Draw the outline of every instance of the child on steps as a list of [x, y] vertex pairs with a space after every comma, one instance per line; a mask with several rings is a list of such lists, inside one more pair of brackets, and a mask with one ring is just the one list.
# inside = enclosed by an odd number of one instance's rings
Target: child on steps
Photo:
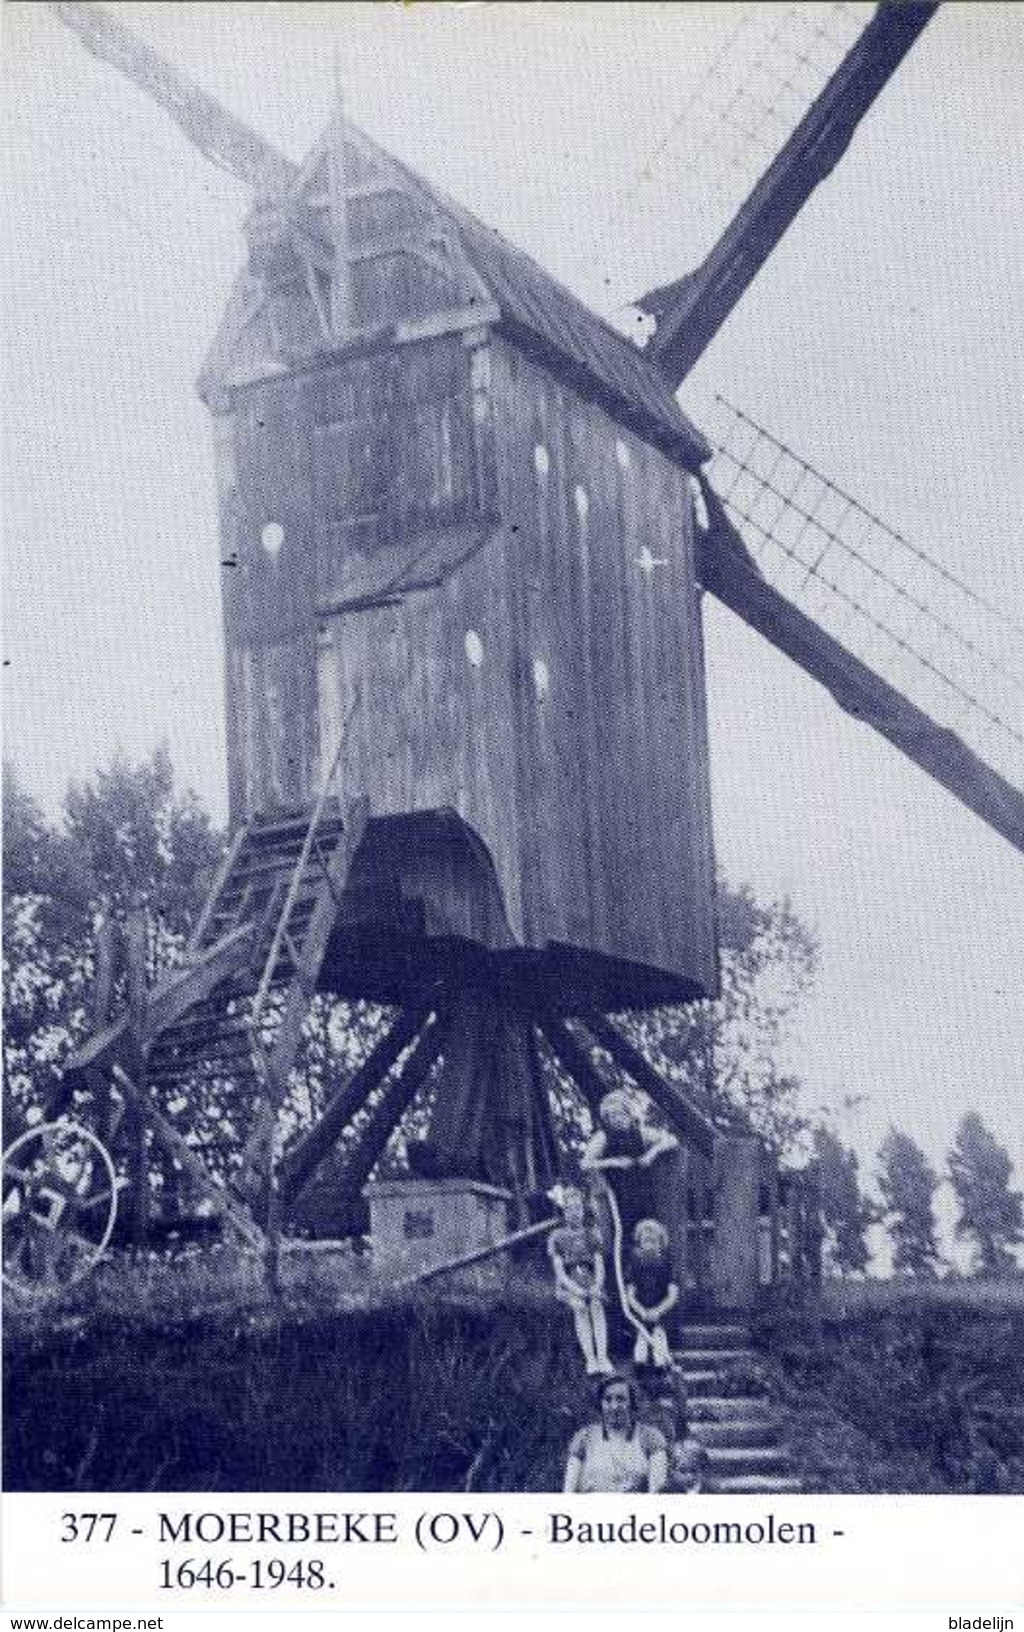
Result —
[[673, 1279], [668, 1250], [668, 1231], [658, 1219], [644, 1218], [636, 1224], [633, 1234], [633, 1249], [625, 1274], [628, 1309], [638, 1322], [633, 1358], [636, 1366], [646, 1366], [651, 1360], [657, 1370], [667, 1370], [671, 1365], [670, 1346], [663, 1321], [678, 1302], [678, 1286]]
[[548, 1249], [556, 1284], [556, 1296], [569, 1306], [588, 1375], [609, 1375], [613, 1370], [607, 1351], [607, 1327], [604, 1304], [605, 1277], [602, 1239], [595, 1225], [586, 1223], [585, 1203], [581, 1190], [573, 1186], [562, 1190], [560, 1202], [565, 1221], [548, 1236]]

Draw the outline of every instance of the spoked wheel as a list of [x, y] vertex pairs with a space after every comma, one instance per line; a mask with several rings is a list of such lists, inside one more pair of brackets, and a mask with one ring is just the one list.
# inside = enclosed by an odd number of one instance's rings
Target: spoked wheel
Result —
[[111, 1157], [103, 1143], [88, 1128], [67, 1119], [28, 1128], [8, 1147], [3, 1157], [3, 1282], [17, 1292], [35, 1298], [55, 1295], [89, 1275], [105, 1251], [116, 1220], [118, 1181]]

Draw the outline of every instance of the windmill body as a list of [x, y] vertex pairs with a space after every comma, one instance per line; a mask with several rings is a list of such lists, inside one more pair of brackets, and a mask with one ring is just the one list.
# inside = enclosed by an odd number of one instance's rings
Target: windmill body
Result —
[[[695, 555], [693, 476], [709, 452], [650, 363], [531, 262], [350, 129], [344, 140], [349, 308], [341, 337], [332, 324], [331, 132], [285, 198], [249, 221], [250, 263], [205, 368], [201, 388], [214, 414], [221, 506], [231, 816], [235, 820], [311, 807], [340, 746], [339, 788], [370, 801], [365, 864], [390, 875], [360, 921], [386, 967], [394, 898], [430, 937], [451, 935], [541, 953], [541, 964], [513, 960], [507, 979], [544, 979], [544, 1006], [618, 1008], [712, 994], [716, 985], [706, 714]], [[456, 817], [496, 901], [482, 917], [469, 894], [451, 885], [451, 823], [429, 818], [445, 811]], [[402, 834], [402, 857], [386, 839], [386, 819]]]

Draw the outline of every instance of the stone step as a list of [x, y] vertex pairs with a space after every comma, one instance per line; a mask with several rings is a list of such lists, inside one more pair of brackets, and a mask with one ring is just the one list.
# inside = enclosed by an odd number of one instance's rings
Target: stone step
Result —
[[782, 1447], [774, 1445], [752, 1446], [708, 1446], [708, 1455], [713, 1476], [717, 1479], [721, 1476], [756, 1474], [789, 1475], [792, 1465], [788, 1452]]
[[[688, 1394], [721, 1397], [725, 1368], [709, 1366], [705, 1364], [692, 1365], [684, 1362], [681, 1366], [677, 1363], [677, 1372], [682, 1378]], [[751, 1380], [747, 1385], [743, 1398], [756, 1397], [751, 1394], [751, 1389], [757, 1387], [756, 1381]]]
[[757, 1448], [774, 1444], [777, 1438], [777, 1429], [771, 1417], [761, 1416], [722, 1421], [692, 1420], [691, 1425], [693, 1436], [710, 1448], [737, 1447]]
[[774, 1409], [766, 1396], [742, 1396], [728, 1397], [705, 1395], [692, 1398], [688, 1403], [688, 1415], [693, 1423], [719, 1422], [739, 1420], [748, 1421], [757, 1418], [770, 1421], [774, 1416]]
[[757, 1354], [749, 1348], [723, 1349], [686, 1349], [675, 1350], [674, 1358], [683, 1369], [698, 1370], [714, 1367], [720, 1368], [739, 1364], [755, 1366], [759, 1363]]
[[680, 1371], [688, 1396], [713, 1395], [720, 1386], [721, 1380], [719, 1371], [708, 1369], [689, 1369], [681, 1366]]
[[788, 1474], [728, 1474], [720, 1477], [716, 1472], [711, 1481], [711, 1488], [714, 1493], [727, 1494], [801, 1494], [804, 1487], [799, 1476]]
[[719, 1350], [742, 1349], [750, 1346], [750, 1332], [748, 1328], [738, 1325], [694, 1324], [683, 1324], [680, 1333], [680, 1346], [685, 1350]]

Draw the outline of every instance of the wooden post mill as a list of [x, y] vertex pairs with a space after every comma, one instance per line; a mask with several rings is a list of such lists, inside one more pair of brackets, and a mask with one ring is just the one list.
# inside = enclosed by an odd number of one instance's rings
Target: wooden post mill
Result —
[[[817, 527], [825, 540], [803, 583], [836, 551], [883, 579], [820, 514], [771, 489], [772, 477], [741, 452], [727, 493], [707, 477], [713, 448], [682, 413], [674, 393], [933, 15], [934, 5], [879, 6], [700, 268], [638, 302], [657, 322], [652, 341], [640, 351], [529, 259], [338, 115], [301, 166], [286, 159], [109, 15], [83, 3], [52, 7], [86, 43], [158, 100], [203, 152], [252, 186], [246, 259], [200, 378], [212, 419], [220, 504], [231, 843], [180, 968], [99, 1028], [73, 1058], [64, 1085], [118, 1098], [218, 1211], [251, 1240], [277, 1240], [301, 1215], [313, 1179], [330, 1167], [329, 1232], [341, 1236], [367, 1229], [366, 1187], [410, 1106], [426, 1106], [427, 1122], [409, 1148], [410, 1186], [474, 1187], [485, 1212], [497, 1196], [519, 1227], [565, 1166], [550, 1097], [555, 1064], [591, 1110], [618, 1084], [644, 1091], [680, 1142], [661, 1186], [680, 1279], [707, 1307], [749, 1309], [767, 1281], [814, 1278], [817, 1239], [807, 1193], [795, 1175], [780, 1175], [748, 1128], [715, 1126], [701, 1097], [659, 1072], [613, 1016], [714, 998], [718, 985], [701, 593], [710, 590], [1016, 845], [1024, 849], [1024, 799], [996, 768], [778, 589], [764, 563]], [[385, 1004], [394, 1012], [362, 1065], [331, 1088], [319, 1120], [282, 1143], [280, 1123], [315, 995]], [[197, 1071], [230, 1077], [251, 1109], [242, 1148], [214, 1178], [185, 1136], [177, 1105]], [[421, 1207], [407, 1207], [410, 1241], [425, 1230]], [[776, 517], [798, 515], [792, 537]], [[941, 674], [931, 647], [922, 669]]]

